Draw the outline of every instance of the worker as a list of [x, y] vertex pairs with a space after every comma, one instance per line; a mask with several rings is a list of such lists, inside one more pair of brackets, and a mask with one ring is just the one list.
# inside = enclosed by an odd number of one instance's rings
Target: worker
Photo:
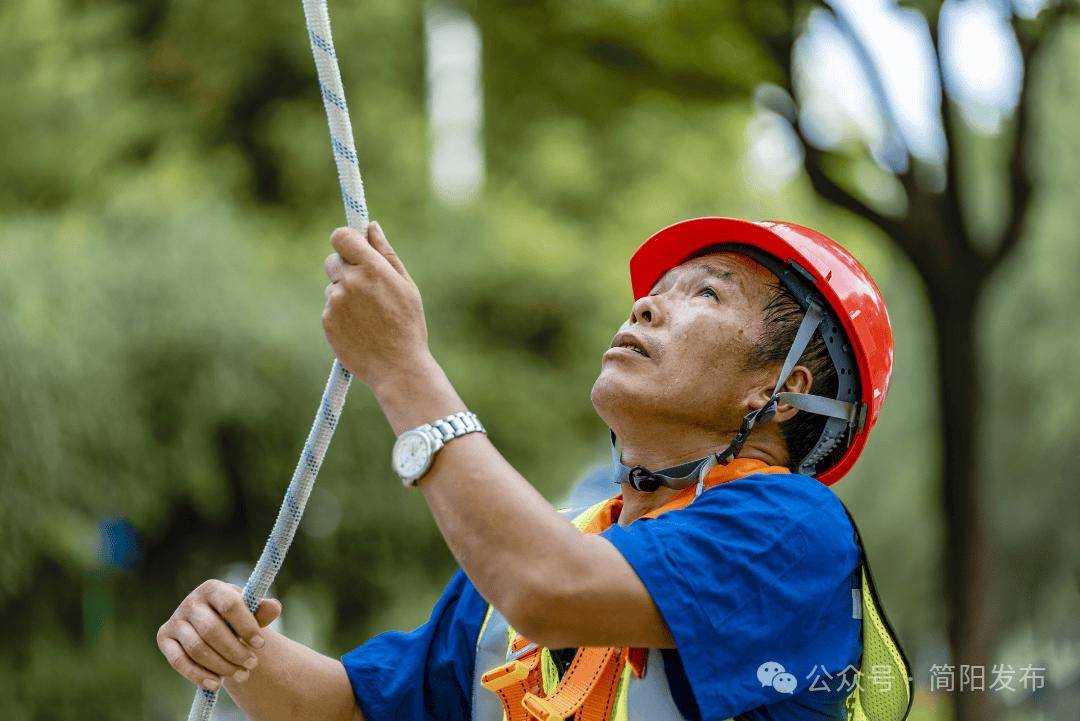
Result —
[[[894, 344], [887, 311], [876, 285], [852, 255], [824, 235], [794, 224], [700, 217], [670, 225], [651, 236], [629, 260], [634, 303], [602, 359], [590, 401], [611, 432], [612, 496], [584, 509], [556, 509], [502, 457], [431, 353], [420, 292], [377, 223], [365, 235], [344, 227], [333, 232], [322, 326], [341, 364], [371, 389], [397, 436], [390, 465], [406, 486], [420, 491], [460, 567], [423, 625], [409, 633], [386, 631], [337, 659], [324, 656], [266, 627], [282, 610], [277, 600], [266, 600], [250, 614], [235, 586], [208, 580], [192, 592], [160, 629], [157, 644], [174, 669], [205, 689], [225, 689], [253, 721], [316, 720], [505, 721], [614, 721], [863, 719], [902, 721], [911, 705], [910, 671], [876, 597], [858, 531], [830, 486], [852, 469], [888, 394]], [[533, 424], [499, 430], [542, 441], [550, 408]]]

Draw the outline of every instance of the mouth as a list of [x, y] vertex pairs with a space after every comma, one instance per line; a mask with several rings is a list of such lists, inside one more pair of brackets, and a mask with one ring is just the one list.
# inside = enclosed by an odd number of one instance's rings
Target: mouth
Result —
[[639, 337], [632, 333], [627, 332], [623, 332], [616, 335], [611, 345], [611, 349], [621, 349], [635, 353], [646, 358], [651, 358], [645, 344]]

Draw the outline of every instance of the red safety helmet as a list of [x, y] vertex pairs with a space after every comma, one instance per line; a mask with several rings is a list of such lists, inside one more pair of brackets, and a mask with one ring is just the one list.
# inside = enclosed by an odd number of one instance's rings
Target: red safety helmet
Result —
[[[832, 312], [819, 329], [829, 346], [829, 323], [838, 322], [846, 338], [831, 343], [830, 354], [837, 366], [838, 353], [852, 357], [858, 380], [848, 391], [858, 411], [849, 417], [846, 439], [834, 438], [820, 455], [828, 455], [840, 442], [846, 442], [846, 447], [833, 464], [815, 475], [823, 483], [830, 486], [846, 474], [858, 458], [886, 398], [893, 364], [893, 335], [886, 306], [879, 290], [863, 266], [844, 248], [821, 233], [796, 224], [779, 222], [756, 222], [720, 217], [704, 217], [678, 222], [655, 233], [639, 247], [630, 260], [630, 273], [634, 299], [647, 295], [663, 274], [692, 257], [716, 246], [730, 246], [732, 251], [741, 252], [763, 263], [791, 289], [791, 277], [798, 276], [794, 284], [801, 284], [809, 290], [800, 301], [807, 308], [804, 298], [822, 297]], [[729, 249], [718, 247], [718, 253]]]

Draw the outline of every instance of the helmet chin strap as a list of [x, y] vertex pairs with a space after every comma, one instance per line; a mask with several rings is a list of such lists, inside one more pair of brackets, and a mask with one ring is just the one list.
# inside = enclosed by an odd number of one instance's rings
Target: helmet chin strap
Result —
[[641, 465], [630, 467], [622, 464], [621, 451], [615, 432], [611, 431], [612, 453], [614, 468], [614, 483], [628, 483], [638, 491], [653, 492], [662, 486], [681, 490], [697, 480], [697, 493], [702, 492], [705, 475], [717, 464], [725, 465], [738, 456], [755, 424], [760, 421], [767, 421], [774, 416], [779, 403], [784, 403], [803, 411], [843, 419], [851, 425], [856, 424], [857, 404], [810, 394], [780, 391], [824, 318], [824, 311], [818, 302], [812, 300], [807, 308], [769, 400], [759, 409], [745, 415], [739, 430], [725, 449], [703, 458], [656, 471], [650, 471]]
[[611, 430], [612, 456], [615, 472], [614, 479], [615, 484], [629, 483], [635, 490], [650, 492], [657, 490], [662, 486], [675, 489], [685, 488], [696, 480], [701, 483], [704, 477], [702, 470], [708, 462], [709, 468], [717, 464], [712, 455], [703, 458], [653, 472], [649, 471], [642, 466], [628, 467], [621, 462], [621, 450], [615, 434]]

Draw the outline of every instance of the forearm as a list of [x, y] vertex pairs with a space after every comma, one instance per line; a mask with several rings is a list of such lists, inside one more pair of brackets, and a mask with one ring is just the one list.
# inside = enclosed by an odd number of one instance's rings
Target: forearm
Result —
[[260, 661], [246, 682], [239, 683], [227, 678], [224, 685], [230, 696], [252, 721], [363, 721], [343, 666], [338, 660], [325, 656], [270, 629], [264, 629], [261, 634], [267, 643], [255, 653]]
[[[521, 606], [536, 608], [535, 600], [527, 604], [518, 603], [522, 596], [534, 595], [538, 589], [549, 585], [554, 574], [565, 575], [564, 570], [588, 566], [586, 543], [570, 522], [554, 510], [548, 501], [503, 458], [484, 434], [468, 434], [447, 444], [435, 457], [434, 463], [418, 484], [451, 551], [480, 593], [508, 616]], [[429, 421], [467, 408], [436, 362], [425, 358], [405, 382], [394, 380], [372, 388], [396, 434]], [[536, 553], [538, 543], [544, 547], [544, 553]]]

